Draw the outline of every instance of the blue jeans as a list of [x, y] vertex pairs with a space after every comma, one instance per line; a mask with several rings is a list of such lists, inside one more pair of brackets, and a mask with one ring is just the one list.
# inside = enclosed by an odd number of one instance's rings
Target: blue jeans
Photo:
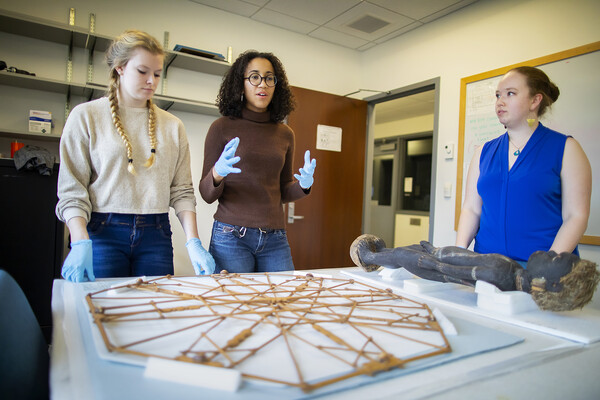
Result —
[[278, 230], [255, 228], [249, 228], [227, 224], [214, 220], [212, 235], [209, 250], [216, 262], [215, 274], [223, 270], [233, 273], [241, 273], [287, 271], [294, 270], [290, 249], [285, 230]]
[[95, 278], [141, 276], [160, 276], [174, 273], [173, 259], [172, 234], [168, 214], [148, 214], [142, 215], [93, 212], [87, 228], [93, 247], [93, 266]]

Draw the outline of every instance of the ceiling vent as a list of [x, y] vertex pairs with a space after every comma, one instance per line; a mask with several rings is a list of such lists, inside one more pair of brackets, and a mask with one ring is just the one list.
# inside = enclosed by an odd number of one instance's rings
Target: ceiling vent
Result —
[[347, 26], [365, 33], [370, 34], [390, 24], [389, 22], [383, 20], [373, 16], [369, 15], [364, 15], [355, 21], [347, 25]]

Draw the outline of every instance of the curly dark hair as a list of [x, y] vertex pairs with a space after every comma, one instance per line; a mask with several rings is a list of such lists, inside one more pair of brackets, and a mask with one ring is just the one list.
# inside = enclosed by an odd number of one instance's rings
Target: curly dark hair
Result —
[[259, 52], [255, 50], [249, 50], [240, 54], [223, 79], [216, 102], [220, 112], [223, 116], [227, 116], [240, 118], [244, 107], [244, 102], [241, 98], [244, 88], [244, 75], [248, 64], [255, 58], [263, 58], [267, 60], [272, 64], [277, 81], [272, 100], [268, 107], [270, 114], [271, 121], [277, 122], [281, 122], [295, 109], [295, 101], [289, 85], [285, 70], [280, 60], [271, 53], [265, 52]]

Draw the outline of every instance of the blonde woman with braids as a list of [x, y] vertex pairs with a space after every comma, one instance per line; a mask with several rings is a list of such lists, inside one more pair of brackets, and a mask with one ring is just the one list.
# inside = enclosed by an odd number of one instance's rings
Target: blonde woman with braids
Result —
[[168, 210], [173, 207], [186, 235], [186, 246], [196, 274], [213, 273], [215, 266], [214, 258], [203, 248], [198, 236], [195, 208], [196, 204], [191, 174], [189, 147], [183, 124], [178, 118], [152, 104], [152, 97], [158, 85], [163, 67], [164, 51], [157, 40], [144, 32], [129, 30], [118, 37], [107, 50], [106, 60], [111, 72], [107, 96], [76, 106], [67, 119], [60, 144], [60, 165], [56, 214], [68, 226], [71, 239], [71, 250], [63, 264], [62, 275], [65, 279], [77, 282], [93, 280], [97, 277], [115, 277], [174, 274], [173, 251]]

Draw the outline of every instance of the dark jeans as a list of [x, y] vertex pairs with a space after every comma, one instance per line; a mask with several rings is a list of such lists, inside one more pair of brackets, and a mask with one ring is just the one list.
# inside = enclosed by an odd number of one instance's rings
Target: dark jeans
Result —
[[147, 276], [160, 276], [174, 273], [173, 259], [172, 234], [168, 214], [146, 214], [142, 215], [93, 212], [87, 227], [93, 247], [93, 261], [95, 278], [112, 277]]
[[215, 273], [225, 270], [234, 273], [289, 271], [294, 269], [291, 253], [285, 230], [281, 229], [275, 230], [242, 227], [214, 221], [209, 251], [216, 261]]

